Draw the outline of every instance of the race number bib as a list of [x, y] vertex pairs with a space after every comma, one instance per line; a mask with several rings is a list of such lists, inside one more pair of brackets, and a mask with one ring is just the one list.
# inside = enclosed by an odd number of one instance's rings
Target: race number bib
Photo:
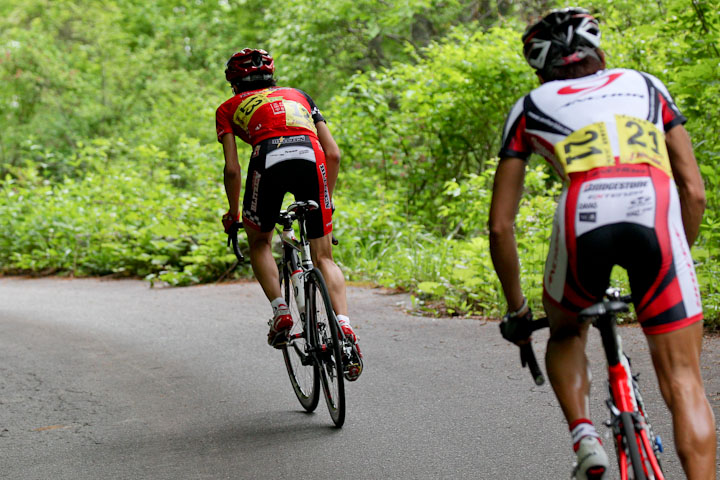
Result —
[[297, 102], [288, 100], [284, 100], [283, 103], [285, 109], [286, 119], [286, 125], [288, 126], [305, 128], [317, 133], [315, 125], [310, 112], [301, 104]]
[[640, 163], [646, 163], [662, 169], [672, 178], [672, 172], [670, 166], [664, 134], [652, 123], [646, 120], [623, 115], [615, 115], [618, 133], [621, 163], [635, 164]]
[[609, 141], [606, 127], [604, 122], [597, 122], [574, 132], [563, 140], [555, 145], [555, 152], [563, 167], [566, 174], [585, 171], [602, 166], [614, 166], [614, 157]]
[[259, 108], [270, 103], [273, 115], [285, 115], [285, 125], [289, 127], [301, 127], [317, 133], [315, 124], [309, 111], [300, 103], [295, 101], [283, 99], [281, 96], [270, 97], [268, 96], [276, 91], [267, 89], [269, 90], [263, 90], [243, 100], [236, 110], [233, 116], [233, 121], [242, 128], [245, 132], [249, 132], [249, 125], [253, 116]]
[[250, 96], [241, 102], [233, 116], [233, 121], [243, 129], [243, 131], [248, 132], [248, 126], [253, 115], [261, 106], [273, 102], [279, 101], [282, 99], [270, 99], [269, 95], [274, 92], [270, 90], [263, 90], [255, 94]]
[[[670, 177], [672, 176], [664, 135], [653, 123], [639, 118], [617, 114], [615, 118], [615, 125], [619, 148], [619, 154], [620, 164], [634, 164], [645, 163], [661, 169]], [[566, 175], [575, 172], [587, 171], [599, 167], [615, 165], [615, 158], [610, 142], [605, 122], [597, 122], [574, 132], [563, 140], [555, 145], [556, 156], [561, 163]]]

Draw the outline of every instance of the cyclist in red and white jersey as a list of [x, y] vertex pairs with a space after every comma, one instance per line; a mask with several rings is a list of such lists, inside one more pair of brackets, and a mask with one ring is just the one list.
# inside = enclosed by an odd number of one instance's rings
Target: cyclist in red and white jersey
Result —
[[[286, 341], [286, 335], [294, 323], [280, 288], [277, 266], [271, 252], [271, 239], [285, 193], [291, 192], [297, 201], [314, 200], [321, 207], [309, 213], [306, 222], [313, 263], [321, 270], [326, 281], [336, 315], [343, 331], [357, 346], [357, 338], [349, 322], [344, 277], [332, 256], [332, 196], [339, 169], [340, 151], [319, 110], [310, 96], [298, 89], [277, 86], [274, 77], [274, 60], [265, 50], [245, 48], [228, 59], [225, 75], [235, 94], [216, 110], [217, 138], [222, 143], [225, 160], [224, 183], [230, 208], [222, 220], [227, 232], [240, 217], [241, 168], [239, 163], [235, 135], [252, 146], [242, 207], [242, 217], [249, 243], [252, 268], [273, 309], [273, 317], [269, 323], [268, 343], [279, 349]], [[357, 379], [362, 367], [345, 376], [351, 381]]]
[[705, 394], [699, 366], [702, 337], [702, 306], [690, 248], [697, 236], [705, 204], [704, 187], [683, 118], [663, 83], [649, 74], [629, 69], [606, 70], [597, 20], [582, 8], [555, 10], [527, 29], [523, 37], [525, 59], [535, 69], [541, 85], [515, 103], [506, 121], [490, 211], [490, 252], [509, 307], [502, 328], [504, 337], [518, 344], [529, 340], [529, 331], [523, 326], [533, 318], [521, 289], [519, 261], [513, 226], [521, 195], [526, 163], [532, 152], [544, 156], [566, 182], [556, 211], [544, 277], [543, 303], [552, 328], [546, 356], [548, 375], [569, 426], [577, 458], [575, 478], [605, 478], [609, 461], [588, 412], [589, 376], [585, 353], [588, 325], [577, 323], [577, 312], [601, 299], [615, 264], [627, 270], [638, 320], [645, 332], [663, 397], [672, 413], [676, 447], [688, 479], [715, 479], [715, 420]]

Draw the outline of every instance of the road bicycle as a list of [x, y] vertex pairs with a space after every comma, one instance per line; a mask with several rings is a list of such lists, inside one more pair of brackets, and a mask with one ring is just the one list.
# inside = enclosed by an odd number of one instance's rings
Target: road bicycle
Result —
[[[621, 480], [665, 480], [658, 457], [663, 450], [661, 438], [653, 433], [639, 388], [638, 375], [633, 375], [629, 358], [624, 353], [620, 336], [617, 327], [617, 314], [629, 311], [628, 303], [632, 301], [631, 296], [622, 296], [617, 288], [608, 288], [603, 300], [581, 311], [577, 317], [580, 322], [590, 321], [600, 332], [608, 366], [608, 397], [606, 401], [610, 416], [606, 424], [612, 431], [616, 450]], [[536, 361], [531, 343], [521, 345], [521, 361], [523, 366], [527, 365], [537, 386], [544, 383], [544, 377]], [[532, 331], [547, 327], [549, 323], [547, 317], [532, 322]]]
[[[319, 208], [315, 201], [300, 201], [291, 204], [279, 214], [278, 224], [282, 227], [281, 233], [283, 257], [279, 267], [281, 289], [295, 323], [287, 336], [287, 341], [281, 348], [289, 377], [294, 391], [302, 407], [310, 413], [318, 406], [321, 386], [330, 415], [335, 426], [341, 427], [345, 421], [346, 407], [344, 381], [345, 375], [358, 375], [363, 365], [353, 344], [344, 334], [335, 315], [327, 287], [321, 271], [313, 265], [306, 231], [305, 220], [308, 212]], [[237, 227], [229, 235], [228, 243], [232, 243], [234, 252], [240, 262], [244, 259], [237, 243]], [[295, 236], [293, 225], [297, 221], [299, 228], [299, 239]]]

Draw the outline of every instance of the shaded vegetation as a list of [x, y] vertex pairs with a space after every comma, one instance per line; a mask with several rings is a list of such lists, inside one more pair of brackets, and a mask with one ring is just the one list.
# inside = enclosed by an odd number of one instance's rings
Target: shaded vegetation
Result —
[[[0, 268], [3, 273], [140, 276], [177, 285], [215, 281], [233, 265], [218, 219], [227, 207], [221, 181], [222, 155], [214, 133], [214, 109], [231, 94], [222, 74], [225, 60], [238, 48], [257, 45], [268, 48], [276, 58], [278, 82], [303, 88], [317, 100], [344, 154], [336, 198], [336, 232], [342, 243], [335, 254], [350, 278], [413, 291], [419, 304], [441, 300], [449, 313], [497, 314], [505, 309], [487, 249], [487, 211], [502, 124], [510, 106], [537, 81], [522, 59], [519, 37], [528, 19], [559, 3], [548, 1], [411, 0], [397, 3], [373, 0], [298, 2], [223, 0], [185, 2], [122, 0], [103, 2], [71, 0], [7, 0], [0, 5], [0, 241]], [[709, 323], [718, 323], [720, 303], [720, 223], [719, 212], [720, 165], [720, 20], [716, 3], [704, 0], [666, 0], [651, 8], [629, 0], [597, 0], [586, 4], [601, 20], [609, 67], [639, 68], [664, 80], [686, 117], [708, 192], [708, 207], [694, 253]], [[525, 287], [539, 309], [543, 267], [554, 202], [561, 186], [540, 161], [533, 161], [517, 225]], [[236, 274], [250, 275], [247, 265]]]

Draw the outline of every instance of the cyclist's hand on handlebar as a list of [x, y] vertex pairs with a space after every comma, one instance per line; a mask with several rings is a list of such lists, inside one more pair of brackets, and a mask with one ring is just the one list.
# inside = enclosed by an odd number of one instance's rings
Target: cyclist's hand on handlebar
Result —
[[242, 224], [240, 221], [240, 213], [234, 216], [228, 211], [222, 217], [222, 223], [224, 227], [225, 233], [229, 235], [235, 232], [239, 229]]
[[511, 342], [519, 345], [528, 342], [533, 331], [532, 327], [533, 315], [529, 307], [528, 308], [526, 313], [517, 316], [505, 315], [500, 325], [500, 330], [503, 338]]

